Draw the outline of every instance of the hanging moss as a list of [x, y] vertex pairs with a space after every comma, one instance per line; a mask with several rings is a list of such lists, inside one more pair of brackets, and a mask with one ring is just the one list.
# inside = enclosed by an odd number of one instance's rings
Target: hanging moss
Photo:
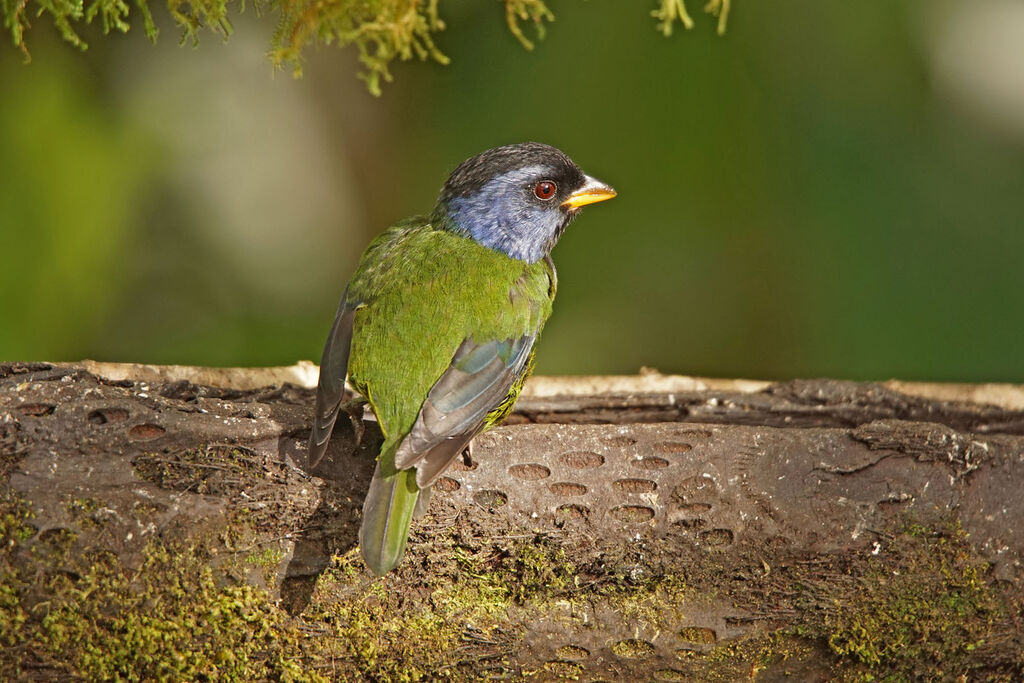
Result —
[[[439, 0], [255, 0], [250, 5], [259, 14], [278, 15], [278, 27], [271, 42], [270, 59], [276, 67], [290, 67], [296, 75], [301, 75], [303, 51], [312, 43], [354, 45], [364, 69], [360, 75], [373, 95], [380, 95], [382, 82], [392, 81], [390, 66], [396, 59], [406, 61], [414, 59], [447, 64], [449, 60], [435, 42], [435, 35], [446, 27], [439, 13]], [[140, 20], [147, 36], [155, 42], [158, 33], [147, 0], [136, 0], [132, 5], [122, 0], [0, 0], [0, 8], [14, 45], [20, 49], [27, 60], [30, 56], [25, 35], [34, 17], [47, 15], [66, 41], [84, 50], [88, 47], [79, 32], [80, 25], [99, 21], [105, 34], [113, 30], [124, 33], [130, 29], [132, 19]], [[234, 5], [228, 0], [167, 0], [167, 10], [182, 31], [181, 40], [195, 43], [203, 28], [225, 37], [233, 33], [229, 14], [245, 9], [244, 0]], [[555, 16], [544, 0], [503, 0], [506, 20], [510, 31], [527, 50], [535, 45], [526, 35], [522, 25], [533, 25], [538, 40], [545, 36], [545, 24], [554, 20]], [[658, 8], [653, 12], [661, 32], [670, 36], [677, 21], [688, 29], [694, 26], [682, 0], [658, 0]], [[731, 0], [710, 0], [704, 10], [718, 17], [718, 33], [724, 33]]]

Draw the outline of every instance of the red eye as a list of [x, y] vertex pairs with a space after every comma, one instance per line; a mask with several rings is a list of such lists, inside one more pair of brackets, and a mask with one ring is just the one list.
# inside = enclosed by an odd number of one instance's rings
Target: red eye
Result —
[[550, 199], [555, 195], [557, 188], [554, 182], [548, 181], [541, 181], [534, 187], [535, 196], [542, 200], [546, 200]]

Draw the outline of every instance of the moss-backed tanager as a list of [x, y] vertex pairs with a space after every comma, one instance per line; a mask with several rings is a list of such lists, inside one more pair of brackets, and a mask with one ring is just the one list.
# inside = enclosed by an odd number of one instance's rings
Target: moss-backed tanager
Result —
[[425, 510], [430, 487], [476, 435], [501, 421], [510, 412], [533, 365], [534, 345], [551, 310], [556, 290], [556, 271], [549, 252], [582, 206], [616, 196], [613, 188], [583, 173], [563, 152], [542, 143], [523, 143], [494, 148], [464, 161], [450, 174], [430, 215], [407, 219], [383, 233], [365, 250], [342, 298], [322, 356], [313, 430], [309, 447], [309, 464], [314, 467], [324, 454], [343, 399], [346, 378], [374, 412], [384, 438], [364, 506], [359, 541], [366, 563], [378, 576], [392, 569], [403, 557], [412, 518]]

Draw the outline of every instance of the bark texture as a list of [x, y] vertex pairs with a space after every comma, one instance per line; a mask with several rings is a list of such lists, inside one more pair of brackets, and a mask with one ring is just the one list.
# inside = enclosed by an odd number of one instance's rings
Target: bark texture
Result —
[[642, 375], [629, 378], [535, 379], [507, 424], [476, 439], [471, 459], [438, 481], [428, 515], [415, 523], [409, 553], [397, 572], [376, 580], [362, 567], [354, 548], [362, 503], [380, 436], [370, 421], [359, 444], [350, 421], [340, 420], [326, 458], [314, 472], [304, 466], [316, 371], [308, 367], [236, 371], [101, 364], [0, 364], [0, 473], [4, 488], [4, 591], [0, 593], [1, 674], [29, 678], [80, 676], [408, 680], [487, 677], [600, 680], [862, 680], [868, 677], [1017, 680], [1024, 674], [1021, 566], [1024, 541], [1024, 392], [1013, 386], [887, 385], [818, 380], [772, 383]]

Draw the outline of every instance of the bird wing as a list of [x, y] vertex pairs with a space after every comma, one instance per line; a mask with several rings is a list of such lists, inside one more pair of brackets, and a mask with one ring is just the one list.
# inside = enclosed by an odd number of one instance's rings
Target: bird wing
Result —
[[308, 454], [308, 467], [315, 467], [324, 455], [335, 423], [344, 394], [355, 313], [359, 302], [349, 301], [347, 288], [342, 297], [333, 326], [327, 339], [321, 359], [312, 435], [310, 439]]
[[417, 467], [416, 483], [421, 488], [430, 486], [475, 435], [482, 430], [486, 415], [500, 404], [525, 369], [537, 333], [533, 332], [519, 337], [480, 343], [469, 337], [459, 346], [448, 367], [430, 390], [410, 431], [395, 452], [395, 468], [401, 470]]
[[369, 246], [360, 261], [341, 306], [325, 352], [310, 454], [321, 456], [341, 399], [346, 365], [352, 381], [371, 406], [385, 437], [364, 503], [358, 542], [367, 565], [379, 576], [397, 565], [405, 552], [411, 520], [427, 504], [418, 505], [424, 489], [436, 480], [467, 443], [485, 427], [489, 413], [504, 403], [528, 370], [532, 347], [550, 311], [554, 279], [550, 262], [523, 265], [451, 232], [433, 229], [422, 219], [413, 219], [382, 234]]
[[482, 431], [487, 414], [499, 405], [527, 367], [531, 351], [537, 332], [516, 338], [479, 343], [467, 338], [458, 348], [447, 369], [435, 383], [428, 394], [411, 429], [395, 450], [393, 460], [382, 453], [365, 499], [359, 537], [360, 547], [367, 565], [378, 575], [382, 575], [398, 564], [404, 555], [411, 519], [424, 512], [428, 500], [419, 498], [430, 492], [429, 487], [476, 434]]

